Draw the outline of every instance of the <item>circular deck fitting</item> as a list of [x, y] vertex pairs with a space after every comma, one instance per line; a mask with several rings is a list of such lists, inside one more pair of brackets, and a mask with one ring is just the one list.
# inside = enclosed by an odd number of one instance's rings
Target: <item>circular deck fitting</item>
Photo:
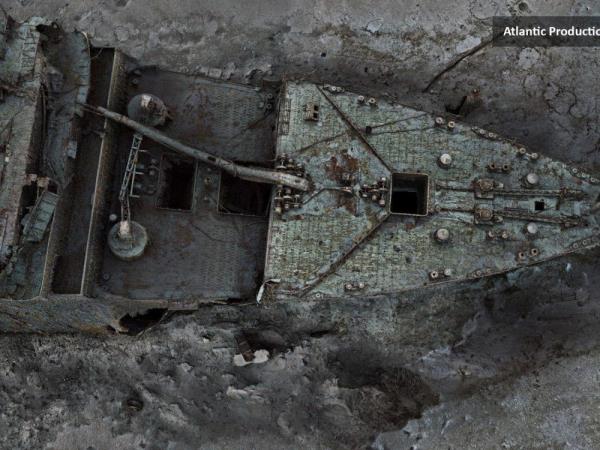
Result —
[[488, 221], [492, 220], [494, 217], [493, 212], [491, 209], [487, 208], [479, 207], [481, 208], [476, 209], [475, 214], [476, 216], [479, 220]]
[[442, 243], [448, 241], [450, 237], [450, 233], [448, 229], [444, 228], [440, 228], [435, 231], [434, 236], [437, 241]]
[[491, 190], [494, 189], [494, 181], [489, 179], [478, 179], [476, 183], [479, 190], [486, 192]]
[[454, 121], [448, 121], [447, 126], [447, 127], [449, 130], [453, 130], [455, 128], [456, 124]]
[[110, 229], [108, 237], [108, 244], [111, 251], [117, 258], [126, 261], [132, 261], [140, 258], [143, 254], [149, 242], [147, 231], [141, 224], [133, 221], [122, 221], [117, 223]]
[[434, 270], [429, 273], [429, 277], [431, 280], [435, 280], [439, 278], [439, 274], [438, 272]]
[[529, 173], [528, 175], [527, 173], [525, 180], [527, 185], [530, 186], [537, 186], [539, 183], [539, 177], [537, 174], [533, 173]]
[[531, 222], [526, 225], [526, 230], [527, 234], [532, 235], [536, 235], [538, 232], [538, 225], [535, 223]]
[[446, 268], [443, 273], [445, 277], [450, 277], [454, 274], [453, 273], [452, 269], [448, 268]]
[[156, 127], [164, 124], [169, 114], [166, 106], [162, 100], [154, 95], [145, 93], [143, 93], [132, 98], [128, 104], [127, 109], [127, 114], [129, 118], [147, 126]]
[[435, 124], [438, 125], [443, 125], [445, 122], [444, 118], [440, 117], [436, 117], [435, 120]]
[[539, 255], [539, 250], [536, 248], [531, 248], [530, 251], [530, 256], [534, 257]]
[[447, 153], [443, 153], [439, 158], [438, 161], [441, 167], [446, 168], [450, 167], [452, 164], [453, 160], [451, 155]]

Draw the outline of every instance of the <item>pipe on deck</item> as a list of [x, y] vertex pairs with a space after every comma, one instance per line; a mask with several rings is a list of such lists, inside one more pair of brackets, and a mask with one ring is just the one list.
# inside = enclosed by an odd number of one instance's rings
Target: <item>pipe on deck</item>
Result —
[[148, 127], [125, 116], [102, 107], [87, 105], [84, 106], [101, 115], [124, 125], [166, 147], [189, 156], [210, 165], [218, 167], [233, 176], [247, 180], [256, 182], [287, 186], [302, 191], [308, 191], [310, 188], [309, 180], [290, 174], [262, 168], [241, 166], [230, 161], [210, 154], [204, 151], [189, 146], [169, 137], [156, 129]]

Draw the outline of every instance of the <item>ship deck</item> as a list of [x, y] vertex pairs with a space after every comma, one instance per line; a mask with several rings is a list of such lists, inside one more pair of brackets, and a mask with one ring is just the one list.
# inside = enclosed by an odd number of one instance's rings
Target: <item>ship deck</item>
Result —
[[[136, 176], [131, 204], [132, 218], [147, 229], [151, 242], [142, 259], [127, 262], [117, 259], [105, 245], [97, 290], [133, 299], [229, 299], [246, 298], [254, 293], [262, 280], [268, 223], [269, 186], [222, 177], [220, 171], [169, 150], [145, 138], [142, 143], [138, 169], [143, 173]], [[273, 159], [273, 129], [275, 118], [271, 107], [274, 97], [272, 92], [196, 77], [148, 69], [130, 73], [127, 85], [127, 100], [140, 93], [153, 94], [164, 100], [172, 117], [160, 130], [171, 137], [219, 156], [242, 162], [264, 164]], [[117, 196], [133, 137], [133, 131], [120, 127], [117, 143], [117, 156], [109, 212], [119, 215], [120, 207]]]

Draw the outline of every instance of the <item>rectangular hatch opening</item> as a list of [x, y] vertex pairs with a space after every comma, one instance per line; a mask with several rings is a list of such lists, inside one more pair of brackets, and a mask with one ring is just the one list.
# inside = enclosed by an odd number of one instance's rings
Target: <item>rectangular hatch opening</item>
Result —
[[392, 186], [390, 210], [392, 214], [423, 216], [427, 215], [428, 207], [428, 176], [423, 174], [396, 173], [392, 175]]
[[157, 206], [160, 208], [184, 211], [188, 211], [192, 210], [194, 192], [195, 176], [195, 161], [187, 160], [178, 157], [174, 155], [164, 154], [161, 163], [161, 168], [158, 199]]
[[235, 177], [222, 171], [220, 181], [218, 211], [222, 214], [228, 214], [267, 217], [271, 194], [271, 185], [267, 184], [254, 182]]

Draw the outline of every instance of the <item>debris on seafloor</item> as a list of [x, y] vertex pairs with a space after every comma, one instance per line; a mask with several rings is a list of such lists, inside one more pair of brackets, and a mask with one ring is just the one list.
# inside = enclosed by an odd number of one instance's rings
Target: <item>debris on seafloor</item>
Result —
[[233, 362], [235, 366], [242, 367], [251, 364], [259, 364], [267, 362], [269, 359], [269, 351], [262, 349], [260, 349], [252, 352], [252, 358], [247, 360], [245, 356], [241, 354], [234, 355]]

